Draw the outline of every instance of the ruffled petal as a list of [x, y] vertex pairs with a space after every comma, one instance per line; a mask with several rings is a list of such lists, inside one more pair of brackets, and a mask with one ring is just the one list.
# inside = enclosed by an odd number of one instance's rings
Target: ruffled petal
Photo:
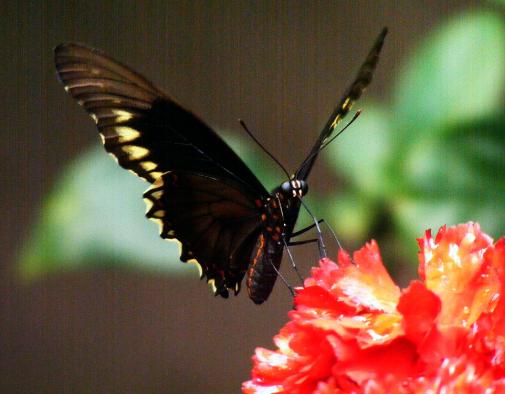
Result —
[[442, 227], [434, 240], [431, 236], [431, 232], [427, 231], [425, 237], [419, 240], [421, 250], [419, 254], [420, 260], [420, 277], [425, 280], [426, 287], [439, 296], [442, 302], [442, 310], [439, 316], [439, 324], [458, 324], [464, 327], [468, 327], [478, 319], [481, 314], [489, 311], [493, 300], [493, 294], [499, 291], [499, 282], [494, 272], [490, 271], [490, 265], [485, 263], [483, 258], [487, 249], [493, 246], [492, 239], [480, 231], [479, 225], [474, 223], [469, 223], [449, 228]]
[[403, 317], [403, 324], [406, 337], [420, 345], [434, 328], [435, 324], [435, 320], [441, 309], [441, 302], [438, 296], [426, 288], [423, 282], [413, 281], [408, 288], [403, 291], [397, 308]]

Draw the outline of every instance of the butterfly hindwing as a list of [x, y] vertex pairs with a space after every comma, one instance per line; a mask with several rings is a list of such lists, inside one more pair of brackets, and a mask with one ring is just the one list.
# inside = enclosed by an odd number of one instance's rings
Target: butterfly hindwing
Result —
[[229, 289], [237, 293], [240, 287], [240, 283], [247, 269], [254, 244], [260, 230], [260, 216], [257, 202], [244, 193], [240, 185], [230, 180], [226, 180], [186, 171], [174, 171], [162, 175], [143, 195], [148, 206], [147, 217], [159, 223], [161, 237], [169, 240], [176, 239], [181, 242], [181, 260], [197, 262], [201, 266], [202, 276], [215, 285], [215, 293], [226, 297]]

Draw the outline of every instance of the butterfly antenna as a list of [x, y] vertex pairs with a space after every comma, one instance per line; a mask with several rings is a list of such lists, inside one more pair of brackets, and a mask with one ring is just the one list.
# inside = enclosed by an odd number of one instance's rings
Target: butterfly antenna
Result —
[[274, 157], [274, 155], [267, 150], [252, 133], [248, 128], [245, 123], [242, 119], [239, 119], [239, 122], [243, 128], [247, 133], [260, 148], [278, 165], [283, 171], [286, 175], [289, 181], [290, 178], [291, 180], [291, 177], [286, 169], [278, 159]]
[[329, 140], [323, 143], [318, 150], [314, 152], [306, 158], [300, 167], [302, 169], [305, 164], [305, 163], [312, 159], [313, 157], [317, 155], [327, 146], [340, 135], [361, 115], [362, 111], [361, 109], [356, 112], [351, 120], [334, 136]]
[[312, 213], [308, 207], [303, 200], [303, 199], [299, 198], [299, 202], [300, 201], [302, 205], [311, 217], [313, 219], [318, 235], [318, 244], [320, 257], [321, 259], [325, 257], [327, 257], [326, 246], [325, 246], [323, 238], [321, 229], [319, 225], [319, 221], [317, 219]]

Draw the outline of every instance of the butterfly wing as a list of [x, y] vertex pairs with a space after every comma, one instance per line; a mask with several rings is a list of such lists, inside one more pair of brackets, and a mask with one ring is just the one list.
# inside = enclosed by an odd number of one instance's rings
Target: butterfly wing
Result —
[[328, 120], [320, 135], [309, 154], [295, 174], [295, 179], [302, 180], [306, 180], [322, 146], [331, 136], [339, 122], [348, 114], [355, 101], [359, 99], [366, 88], [371, 82], [373, 74], [378, 62], [380, 53], [387, 33], [387, 28], [384, 28], [379, 35], [360, 68], [355, 79], [346, 91]]
[[171, 240], [178, 240], [181, 245], [181, 260], [196, 262], [201, 266], [202, 273], [213, 286], [215, 293], [227, 298], [229, 289], [238, 294], [242, 280], [248, 266], [251, 253], [260, 232], [260, 225], [257, 202], [244, 192], [240, 185], [229, 179], [221, 179], [203, 174], [181, 171], [163, 173], [145, 193], [144, 197], [148, 206], [147, 217], [159, 223], [161, 237]]
[[214, 131], [192, 113], [183, 108], [139, 74], [99, 51], [77, 44], [62, 44], [55, 49], [55, 63], [59, 78], [67, 90], [87, 111], [95, 121], [106, 149], [122, 166], [153, 184], [144, 196], [150, 206], [146, 216], [161, 223], [161, 237], [178, 240], [182, 244], [181, 261], [196, 260], [202, 268], [202, 274], [215, 284], [215, 292], [226, 297], [228, 288], [238, 293], [241, 280], [249, 263], [250, 254], [259, 232], [258, 228], [260, 221], [259, 203], [268, 197], [268, 193], [254, 175], [242, 161]]
[[67, 90], [87, 111], [95, 121], [104, 143], [105, 149], [117, 159], [120, 165], [152, 183], [163, 173], [170, 170], [188, 170], [198, 172], [203, 168], [207, 173], [226, 178], [231, 177], [253, 193], [267, 196], [265, 189], [254, 175], [242, 161], [215, 132], [195, 115], [183, 108], [139, 74], [99, 51], [79, 44], [62, 44], [55, 49], [55, 63], [59, 78]]

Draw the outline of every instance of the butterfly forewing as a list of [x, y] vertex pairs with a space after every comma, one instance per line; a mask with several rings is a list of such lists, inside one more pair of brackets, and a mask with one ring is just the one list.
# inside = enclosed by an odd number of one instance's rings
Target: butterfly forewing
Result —
[[164, 172], [172, 170], [184, 170], [195, 171], [204, 168], [206, 172], [217, 176], [232, 177], [251, 192], [266, 197], [268, 193], [254, 175], [242, 161], [214, 131], [196, 116], [182, 107], [147, 80], [132, 70], [99, 51], [77, 44], [62, 44], [55, 49], [55, 62], [59, 77], [65, 88], [90, 114], [95, 121], [102, 137], [106, 150], [116, 158], [121, 166], [132, 171], [152, 183]]
[[385, 37], [387, 33], [387, 28], [384, 28], [379, 35], [364, 61], [359, 69], [355, 78], [338, 103], [323, 129], [306, 159], [303, 161], [294, 177], [299, 180], [306, 180], [316, 159], [321, 146], [330, 138], [336, 127], [340, 122], [349, 112], [353, 105], [361, 96], [364, 91], [371, 81], [379, 59], [379, 55], [383, 46]]

